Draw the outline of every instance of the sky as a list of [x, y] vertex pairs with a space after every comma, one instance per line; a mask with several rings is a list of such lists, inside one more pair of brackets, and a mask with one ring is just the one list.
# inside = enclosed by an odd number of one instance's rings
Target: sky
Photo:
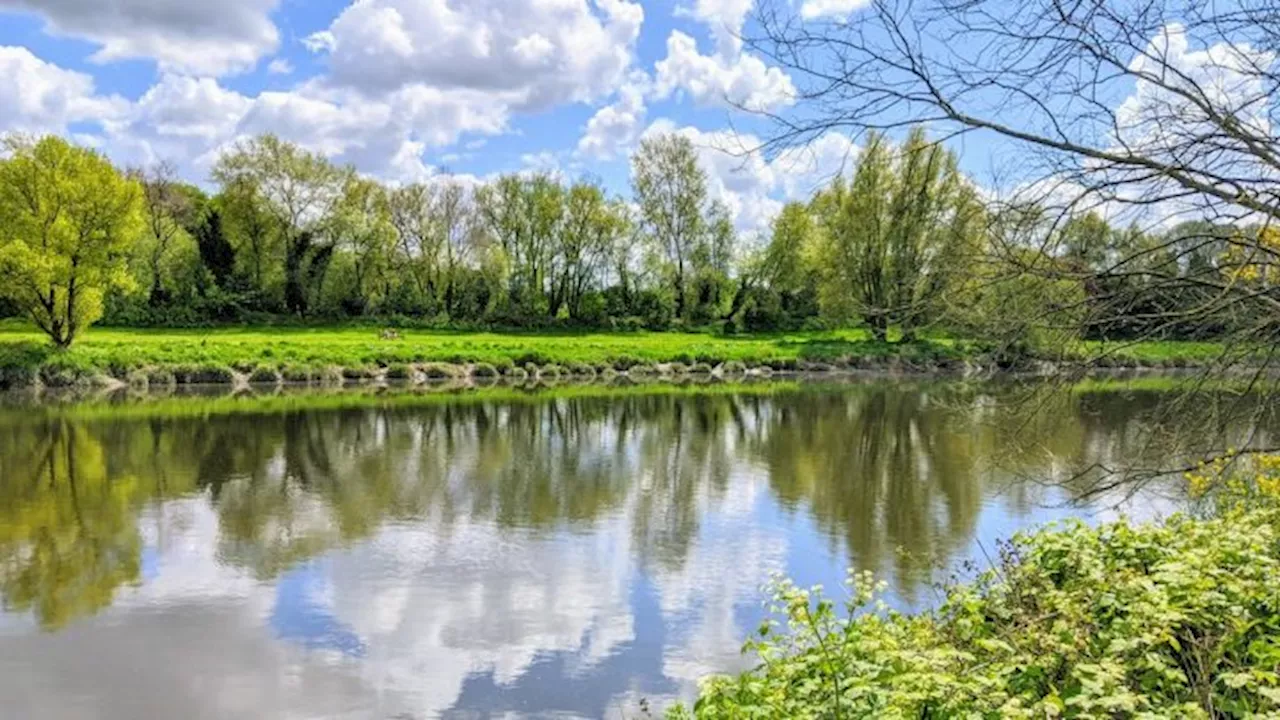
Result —
[[[753, 151], [773, 127], [752, 109], [784, 114], [795, 109], [796, 81], [741, 45], [740, 35], [751, 32], [756, 0], [217, 0], [0, 0], [0, 132], [57, 133], [100, 149], [121, 166], [144, 167], [170, 161], [188, 181], [209, 186], [210, 171], [220, 153], [241, 139], [270, 132], [394, 185], [451, 174], [479, 182], [504, 172], [553, 171], [568, 179], [598, 179], [610, 192], [629, 196], [629, 154], [646, 134], [677, 131], [693, 140], [709, 180], [709, 195], [726, 203], [740, 232], [764, 231], [787, 199], [804, 199], [848, 167], [858, 148], [851, 138], [832, 131], [805, 148], [769, 158]], [[1150, 52], [1215, 87], [1244, 88], [1253, 78], [1234, 78], [1232, 58], [1251, 57], [1252, 50], [1191, 43], [1180, 26], [1172, 25], [1152, 39]], [[992, 177], [1002, 155], [1019, 166], [1021, 155], [989, 137], [968, 135], [952, 143], [969, 175]], [[789, 0], [803, 22], [843, 22], [867, 11], [871, 0]], [[1143, 136], [1142, 106], [1167, 107], [1158, 92], [1124, 83], [1111, 89], [1117, 107], [1136, 119], [1130, 130]]]
[[[754, 0], [223, 0], [213, 3], [166, 0], [0, 0], [0, 132], [57, 133], [102, 150], [121, 166], [144, 167], [163, 161], [174, 163], [186, 179], [206, 185], [217, 154], [240, 138], [271, 132], [391, 183], [407, 183], [449, 173], [482, 180], [502, 172], [549, 169], [570, 178], [600, 179], [613, 193], [628, 194], [628, 155], [645, 133], [678, 132], [693, 138], [710, 179], [711, 194], [727, 203], [741, 231], [763, 228], [788, 198], [803, 197], [847, 164], [855, 146], [839, 134], [822, 138], [811, 151], [772, 160], [746, 154], [769, 129], [762, 119], [737, 107], [779, 111], [791, 106], [795, 89], [788, 75], [743, 49], [738, 37], [750, 20]], [[867, 0], [799, 0], [805, 17], [840, 18], [859, 11]]]

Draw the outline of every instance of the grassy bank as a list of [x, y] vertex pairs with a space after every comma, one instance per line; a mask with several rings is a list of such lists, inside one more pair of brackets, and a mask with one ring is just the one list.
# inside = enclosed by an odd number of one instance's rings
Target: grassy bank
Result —
[[[1242, 460], [1235, 478], [1222, 477], [1223, 465], [1191, 478], [1192, 488], [1216, 492], [1211, 509], [1150, 524], [1118, 522], [1095, 527], [1076, 521], [1017, 536], [1002, 547], [994, 568], [972, 583], [951, 586], [939, 610], [923, 615], [899, 615], [876, 604], [878, 589], [871, 577], [854, 575], [845, 607], [781, 580], [773, 589], [777, 622], [766, 623], [746, 647], [760, 659], [759, 668], [741, 675], [708, 679], [695, 709], [698, 718], [1055, 718], [1059, 717], [1234, 718], [1280, 716], [1280, 508], [1280, 456]], [[669, 718], [692, 717], [686, 708], [675, 708]]]
[[[502, 374], [515, 367], [591, 368], [595, 373], [661, 364], [714, 367], [730, 363], [781, 370], [825, 370], [831, 367], [868, 368], [942, 369], [982, 361], [982, 351], [971, 343], [942, 338], [905, 345], [877, 343], [860, 330], [732, 336], [694, 333], [509, 333], [405, 330], [390, 338], [373, 328], [230, 328], [203, 330], [90, 329], [68, 352], [54, 352], [39, 333], [21, 325], [0, 326], [0, 381], [7, 385], [30, 384], [38, 379], [49, 385], [72, 383], [99, 374], [126, 381], [132, 372], [158, 370], [177, 373], [179, 382], [226, 382], [236, 374], [247, 376], [259, 370], [265, 380], [273, 373], [316, 376], [328, 369], [363, 377], [395, 367], [442, 363], [463, 367], [492, 366]], [[1117, 347], [1105, 354], [1110, 365], [1179, 366], [1209, 362], [1220, 349], [1212, 343], [1143, 343]], [[1082, 346], [1081, 352], [1095, 353], [1098, 348]]]

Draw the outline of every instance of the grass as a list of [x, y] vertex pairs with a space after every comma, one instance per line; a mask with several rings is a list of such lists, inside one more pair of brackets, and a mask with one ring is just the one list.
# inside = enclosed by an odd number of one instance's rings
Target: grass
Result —
[[[853, 330], [724, 336], [707, 333], [655, 333], [549, 332], [511, 333], [405, 330], [398, 339], [383, 339], [377, 330], [370, 327], [169, 329], [91, 328], [68, 352], [54, 353], [42, 335], [28, 326], [7, 321], [0, 324], [0, 374], [12, 376], [13, 383], [0, 376], [0, 385], [16, 384], [30, 375], [29, 368], [58, 367], [59, 376], [98, 372], [122, 378], [139, 369], [194, 367], [298, 369], [345, 368], [365, 370], [417, 363], [488, 364], [497, 367], [626, 367], [676, 362], [689, 366], [731, 364], [769, 365], [777, 369], [820, 368], [832, 363], [848, 362], [855, 366], [872, 366], [881, 361], [903, 361], [927, 368], [976, 355], [971, 344], [946, 338], [936, 338], [906, 346], [874, 342], [864, 330]], [[1106, 346], [1082, 343], [1083, 352], [1106, 351], [1120, 364], [1173, 365], [1210, 363], [1222, 347], [1212, 343], [1151, 342]]]

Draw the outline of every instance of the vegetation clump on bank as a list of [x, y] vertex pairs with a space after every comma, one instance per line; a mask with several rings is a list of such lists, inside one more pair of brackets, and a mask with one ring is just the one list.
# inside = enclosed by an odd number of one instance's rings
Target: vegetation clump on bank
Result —
[[[908, 615], [888, 610], [877, 597], [883, 587], [867, 575], [853, 574], [844, 613], [818, 590], [803, 590], [782, 579], [774, 584], [772, 609], [780, 620], [766, 622], [745, 647], [761, 661], [755, 671], [707, 680], [694, 710], [698, 718], [1063, 717], [1249, 717], [1280, 714], [1280, 457], [1264, 456], [1211, 467], [1191, 476], [1192, 489], [1207, 496], [1208, 509], [1198, 515], [1181, 514], [1152, 523], [1113, 522], [1093, 527], [1077, 520], [1018, 535], [1002, 546], [994, 567], [972, 582], [948, 587], [942, 606], [930, 614]], [[675, 708], [670, 718], [690, 717], [688, 708]]]

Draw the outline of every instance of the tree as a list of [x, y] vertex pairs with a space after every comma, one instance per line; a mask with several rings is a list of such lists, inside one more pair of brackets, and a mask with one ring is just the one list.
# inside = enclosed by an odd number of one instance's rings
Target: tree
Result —
[[58, 348], [68, 348], [83, 329], [102, 316], [104, 295], [111, 288], [128, 288], [131, 283], [125, 260], [141, 229], [139, 183], [121, 174], [98, 152], [74, 146], [56, 136], [37, 139], [11, 135], [2, 142], [7, 155], [0, 165], [0, 291], [17, 303]]
[[183, 235], [197, 213], [190, 194], [184, 191], [181, 184], [177, 181], [175, 168], [170, 163], [162, 163], [150, 169], [132, 173], [141, 186], [143, 214], [149, 245], [146, 249], [146, 260], [151, 282], [148, 298], [153, 306], [162, 305], [168, 298], [163, 282], [165, 262], [178, 239]]
[[238, 143], [233, 150], [220, 157], [214, 169], [215, 179], [248, 201], [261, 202], [284, 242], [285, 306], [291, 312], [304, 316], [310, 305], [310, 300], [324, 276], [334, 251], [333, 243], [325, 241], [322, 231], [330, 221], [348, 180], [355, 173], [349, 168], [336, 167], [320, 154], [310, 152], [271, 134]]
[[[776, 62], [794, 80], [801, 101], [765, 143], [766, 154], [806, 144], [832, 130], [856, 135], [928, 121], [940, 136], [976, 135], [1004, 143], [1014, 161], [993, 178], [991, 212], [1023, 213], [1029, 205], [1039, 206], [1057, 227], [1097, 209], [1113, 222], [1137, 221], [1145, 228], [1160, 228], [1200, 219], [1204, 234], [1181, 233], [1116, 254], [1095, 271], [1125, 291], [1094, 311], [1093, 325], [1103, 325], [1138, 306], [1157, 312], [1144, 323], [1152, 336], [1172, 325], [1232, 328], [1224, 359], [1230, 365], [1248, 355], [1237, 348], [1270, 344], [1280, 328], [1280, 297], [1245, 286], [1214, 268], [1208, 249], [1224, 240], [1216, 228], [1226, 225], [1276, 226], [1280, 221], [1280, 198], [1274, 188], [1280, 173], [1280, 138], [1277, 134], [1280, 30], [1273, 18], [1280, 8], [1274, 0], [1223, 4], [1156, 0], [1136, 4], [1118, 0], [1084, 2], [977, 0], [876, 0], [842, 17], [797, 17], [794, 9], [777, 0], [760, 8], [760, 34], [745, 44]], [[1032, 271], [1022, 265], [1032, 244], [1055, 258], [1072, 233], [1037, 234], [995, 248], [1012, 273]], [[1265, 264], [1276, 265], [1280, 257], [1257, 233], [1228, 234], [1228, 242]], [[1037, 272], [1071, 280], [1080, 268], [1032, 260]], [[1163, 303], [1174, 295], [1207, 298], [1188, 306]]]
[[374, 181], [354, 176], [348, 178], [344, 186], [341, 198], [337, 204], [329, 229], [336, 243], [349, 254], [353, 263], [355, 285], [349, 308], [357, 314], [362, 314], [390, 295], [389, 265], [395, 238], [395, 228], [391, 220], [388, 195], [385, 189]]
[[959, 172], [953, 155], [925, 138], [922, 128], [915, 128], [898, 148], [881, 135], [872, 133], [848, 184], [839, 178], [813, 201], [815, 211], [822, 222], [824, 240], [818, 253], [822, 259], [822, 298], [827, 312], [838, 317], [857, 315], [878, 340], [885, 341], [890, 325], [901, 327], [904, 341], [911, 341], [918, 329], [938, 319], [940, 300], [964, 269], [980, 234], [981, 208], [975, 192]]
[[227, 239], [223, 229], [222, 214], [218, 209], [212, 208], [206, 212], [193, 231], [202, 265], [208, 270], [217, 286], [225, 289], [233, 275], [235, 269], [236, 253], [234, 248]]
[[667, 134], [644, 139], [632, 160], [632, 182], [636, 201], [639, 205], [641, 221], [662, 254], [672, 272], [677, 316], [686, 318], [689, 308], [687, 297], [695, 256], [706, 240], [707, 181], [705, 173], [698, 165], [696, 152], [691, 140], [679, 135]]

